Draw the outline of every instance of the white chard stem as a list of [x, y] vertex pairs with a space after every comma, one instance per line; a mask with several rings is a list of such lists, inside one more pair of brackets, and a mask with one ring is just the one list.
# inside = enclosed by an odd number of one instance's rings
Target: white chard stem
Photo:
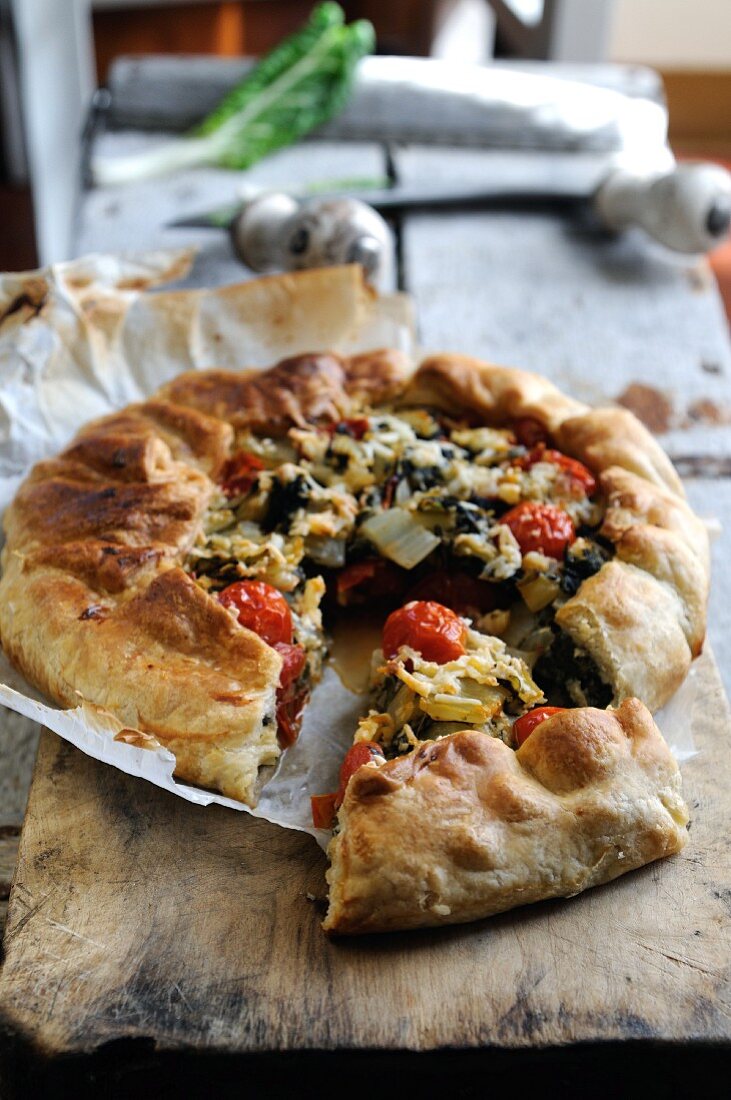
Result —
[[106, 157], [100, 156], [92, 158], [91, 167], [94, 182], [99, 186], [112, 186], [130, 182], [155, 178], [182, 169], [214, 163], [216, 151], [208, 138], [182, 138], [139, 153], [117, 157]]

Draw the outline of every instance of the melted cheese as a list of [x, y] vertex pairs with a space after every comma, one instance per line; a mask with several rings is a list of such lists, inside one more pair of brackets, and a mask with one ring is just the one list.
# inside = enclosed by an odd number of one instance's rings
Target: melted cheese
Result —
[[425, 660], [419, 653], [405, 646], [390, 661], [384, 661], [381, 650], [374, 652], [375, 673], [373, 690], [374, 702], [385, 697], [386, 703], [382, 710], [374, 709], [360, 722], [355, 740], [373, 740], [383, 746], [389, 756], [409, 751], [419, 743], [420, 738], [437, 738], [467, 727], [479, 729], [512, 744], [512, 724], [514, 717], [545, 700], [523, 659], [510, 651], [500, 639], [467, 629], [466, 653], [452, 661], [441, 664]]

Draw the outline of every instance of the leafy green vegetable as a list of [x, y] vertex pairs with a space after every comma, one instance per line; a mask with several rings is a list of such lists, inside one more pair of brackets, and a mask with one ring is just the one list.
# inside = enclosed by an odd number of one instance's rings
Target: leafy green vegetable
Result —
[[555, 636], [550, 648], [539, 657], [533, 669], [533, 677], [549, 699], [559, 701], [560, 705], [575, 706], [590, 706], [605, 709], [611, 702], [613, 695], [612, 687], [604, 682], [593, 659], [576, 645], [570, 637], [554, 625]]
[[244, 170], [272, 151], [293, 143], [340, 111], [348, 98], [357, 61], [373, 49], [375, 39], [372, 24], [362, 20], [346, 26], [342, 9], [337, 3], [325, 2], [315, 8], [307, 25], [274, 48], [254, 68], [189, 135], [176, 141], [133, 156], [114, 158], [96, 158], [92, 165], [95, 181], [103, 185], [153, 177], [185, 167], [216, 165]]

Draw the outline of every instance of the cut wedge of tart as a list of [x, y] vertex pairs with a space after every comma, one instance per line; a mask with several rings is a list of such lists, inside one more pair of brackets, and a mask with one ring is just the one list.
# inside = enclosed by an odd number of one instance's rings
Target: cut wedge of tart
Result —
[[328, 850], [330, 899], [324, 929], [339, 934], [387, 931], [469, 921], [537, 900], [574, 894], [681, 849], [686, 841], [687, 810], [681, 796], [678, 766], [646, 708], [637, 700], [628, 700], [615, 710], [546, 706], [525, 665], [494, 638], [481, 635], [445, 607], [420, 601], [393, 612], [384, 627], [384, 649], [375, 652], [371, 712], [362, 720], [341, 768], [339, 791], [312, 798], [314, 823], [336, 829]]

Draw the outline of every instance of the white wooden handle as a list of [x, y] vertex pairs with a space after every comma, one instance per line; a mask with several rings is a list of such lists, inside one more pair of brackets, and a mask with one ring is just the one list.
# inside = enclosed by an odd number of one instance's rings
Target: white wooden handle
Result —
[[731, 223], [731, 175], [720, 166], [698, 163], [686, 163], [658, 176], [640, 176], [621, 170], [613, 172], [599, 188], [595, 197], [595, 207], [604, 224], [613, 231], [635, 226], [639, 226], [655, 239], [671, 249], [686, 253], [702, 253], [714, 248], [727, 236]]

